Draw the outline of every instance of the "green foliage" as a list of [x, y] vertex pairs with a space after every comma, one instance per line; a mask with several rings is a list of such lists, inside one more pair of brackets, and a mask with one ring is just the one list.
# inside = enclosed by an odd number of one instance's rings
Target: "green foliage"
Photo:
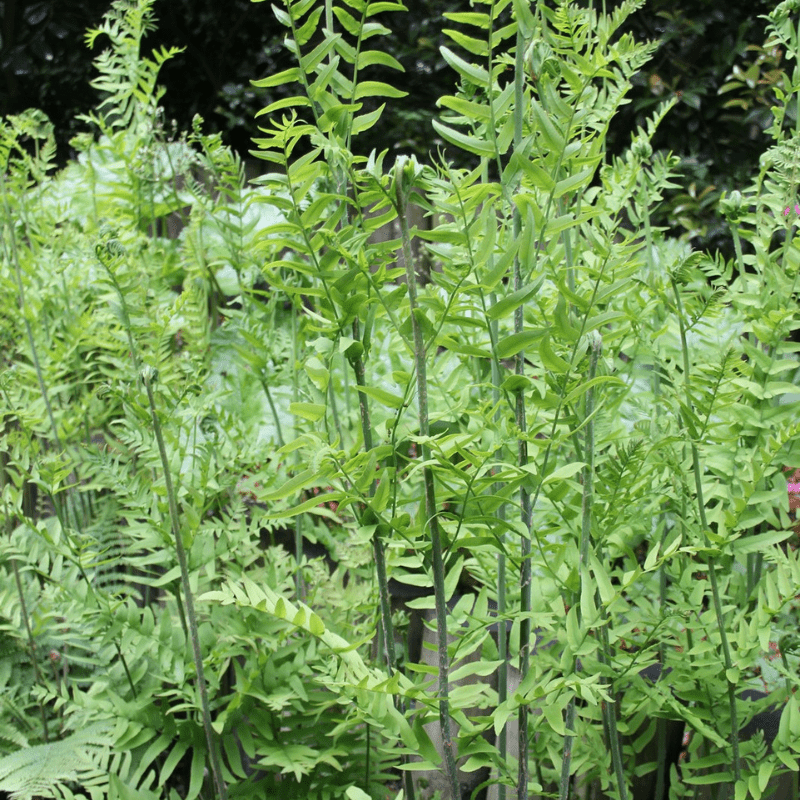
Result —
[[21, 749], [0, 760], [0, 786], [20, 800], [32, 800], [37, 797], [56, 798], [68, 800], [76, 796], [64, 785], [68, 782], [80, 782], [83, 788], [89, 791], [91, 797], [102, 797], [107, 789], [108, 741], [109, 725], [101, 723], [96, 723], [57, 742]]
[[[258, 153], [273, 169], [249, 186], [240, 160], [196, 119], [191, 132], [168, 139], [159, 123], [157, 73], [175, 50], [140, 56], [142, 38], [154, 23], [151, 0], [115, 4], [99, 30], [112, 45], [97, 61], [104, 98], [74, 162], [53, 173], [53, 127], [39, 111], [8, 117], [0, 129], [2, 247], [0, 269], [2, 543], [0, 547], [0, 787], [20, 797], [89, 795], [128, 798], [382, 796], [402, 772], [405, 792], [457, 794], [455, 767], [527, 792], [567, 795], [572, 775], [604, 796], [625, 796], [638, 751], [657, 735], [650, 718], [682, 719], [693, 733], [682, 775], [685, 785], [729, 784], [760, 798], [768, 779], [796, 759], [796, 587], [800, 579], [783, 469], [797, 464], [797, 249], [791, 217], [799, 141], [784, 123], [800, 84], [776, 81], [773, 138], [756, 181], [723, 203], [737, 252], [735, 265], [664, 238], [652, 211], [674, 184], [676, 158], [653, 153], [653, 139], [676, 100], [655, 106], [621, 155], [606, 157], [606, 137], [633, 79], [655, 50], [623, 32], [640, 2], [626, 2], [610, 15], [564, 2], [554, 7], [496, 0], [449, 13], [444, 59], [455, 75], [435, 130], [474, 167], [354, 152], [354, 139], [374, 131], [385, 103], [401, 94], [377, 71], [399, 67], [380, 45], [379, 14], [403, 10], [397, 3], [289, 1], [275, 11], [296, 64], [258, 83], [294, 93], [265, 107]], [[396, 649], [392, 626], [411, 635], [406, 613], [390, 607], [389, 578], [419, 592], [406, 608], [437, 611], [438, 665], [410, 664]], [[757, 741], [739, 742], [741, 688], [766, 685], [788, 703], [771, 754]], [[784, 3], [769, 17], [773, 45], [798, 53], [795, 24]], [[302, 556], [303, 536], [339, 557], [334, 574]], [[670, 668], [675, 695], [636, 676], [657, 660]], [[494, 737], [513, 723], [523, 728], [523, 764]], [[425, 726], [439, 720], [448, 747], [438, 753]], [[288, 538], [296, 542], [296, 560], [266, 543]], [[510, 626], [508, 641], [490, 632], [499, 615]], [[410, 227], [411, 212], [431, 218], [430, 228]], [[64, 756], [83, 753], [83, 771]]]

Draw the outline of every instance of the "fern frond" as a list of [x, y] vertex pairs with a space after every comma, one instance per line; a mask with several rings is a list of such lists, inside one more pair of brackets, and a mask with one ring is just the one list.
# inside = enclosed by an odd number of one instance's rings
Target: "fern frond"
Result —
[[165, 90], [156, 86], [159, 69], [167, 60], [182, 52], [182, 48], [162, 48], [153, 52], [153, 60], [140, 57], [141, 41], [147, 33], [155, 29], [155, 19], [152, 7], [155, 0], [115, 0], [99, 28], [86, 32], [86, 43], [91, 48], [101, 34], [109, 38], [112, 46], [95, 59], [95, 66], [100, 74], [90, 85], [107, 96], [97, 109], [103, 112], [101, 119], [91, 115], [82, 117], [100, 125], [101, 129], [128, 128], [135, 119], [142, 121], [153, 116], [159, 99]]
[[[273, 5], [273, 10], [280, 24], [289, 29], [283, 45], [295, 56], [297, 65], [272, 76], [251, 82], [255, 86], [266, 89], [298, 84], [302, 87], [302, 94], [276, 100], [260, 111], [258, 115], [270, 115], [289, 108], [295, 116], [300, 109], [310, 109], [315, 129], [349, 147], [351, 139], [374, 125], [383, 111], [384, 104], [369, 112], [359, 115], [365, 101], [383, 97], [401, 98], [407, 94], [382, 81], [362, 80], [361, 71], [375, 65], [403, 71], [398, 60], [375, 49], [366, 49], [365, 42], [372, 37], [389, 33], [389, 29], [369, 18], [378, 12], [405, 10], [400, 2], [357, 2], [331, 3], [329, 9], [342, 31], [325, 30], [324, 38], [316, 43], [322, 16], [327, 4], [315, 5], [315, 0], [284, 0], [285, 11]], [[261, 149], [272, 149], [271, 140], [259, 140]], [[259, 157], [274, 160], [266, 153], [255, 153]], [[333, 21], [326, 16], [326, 26]]]
[[93, 725], [62, 740], [19, 750], [0, 760], [0, 789], [10, 793], [12, 800], [32, 800], [36, 797], [45, 798], [59, 798], [71, 795], [66, 784], [76, 782], [86, 785], [100, 786], [107, 781], [107, 762], [109, 754], [109, 743], [110, 723], [102, 722]]

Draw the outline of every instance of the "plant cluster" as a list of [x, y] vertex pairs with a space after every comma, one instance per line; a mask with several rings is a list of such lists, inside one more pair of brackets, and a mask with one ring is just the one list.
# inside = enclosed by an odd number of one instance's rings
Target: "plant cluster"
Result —
[[[606, 136], [635, 76], [655, 51], [621, 30], [641, 0], [627, 0], [610, 14], [573, 4], [488, 0], [447, 14], [451, 44], [440, 52], [457, 79], [433, 127], [442, 140], [474, 159], [470, 168], [357, 148], [400, 92], [388, 77], [402, 65], [381, 47], [382, 14], [404, 11], [396, 0], [287, 0], [274, 10], [295, 65], [253, 83], [282, 92], [261, 113], [256, 152], [269, 170], [249, 184], [241, 161], [197, 120], [181, 135], [163, 129], [158, 73], [178, 49], [140, 50], [153, 21], [153, 0], [117, 0], [88, 41], [109, 40], [93, 84], [105, 97], [73, 144], [79, 158], [55, 173], [53, 125], [37, 110], [5, 118], [0, 129], [0, 394], [0, 491], [3, 525], [0, 564], [0, 788], [16, 798], [287, 798], [479, 797], [629, 797], [644, 775], [655, 798], [701, 797], [705, 787], [759, 800], [782, 774], [798, 768], [797, 605], [800, 566], [787, 496], [787, 468], [800, 469], [796, 333], [799, 253], [785, 208], [796, 194], [800, 129], [785, 124], [800, 76], [775, 83], [772, 140], [754, 182], [719, 205], [737, 252], [732, 263], [665, 238], [651, 214], [675, 178], [676, 158], [653, 152], [652, 139], [677, 98], [660, 103], [620, 156], [606, 156]], [[783, 710], [774, 740], [739, 735], [755, 712], [742, 693], [762, 687]], [[787, 0], [769, 14], [770, 45], [793, 59], [800, 50], [796, 2]], [[408, 610], [427, 618], [436, 658], [413, 658]], [[666, 726], [672, 720], [692, 732], [679, 763], [667, 764]], [[309, 541], [326, 549], [334, 569], [303, 555]], [[393, 604], [393, 584], [418, 590], [403, 610]], [[428, 230], [409, 227], [412, 205], [435, 221]], [[654, 685], [639, 673], [657, 665], [665, 678]], [[422, 241], [429, 268], [418, 263], [413, 246]], [[376, 236], [392, 222], [396, 239]]]

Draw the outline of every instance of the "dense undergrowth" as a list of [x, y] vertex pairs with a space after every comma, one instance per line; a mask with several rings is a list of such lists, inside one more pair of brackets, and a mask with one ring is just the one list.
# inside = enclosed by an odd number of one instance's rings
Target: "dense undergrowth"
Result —
[[[461, 796], [466, 775], [480, 776], [466, 796], [493, 784], [496, 796], [629, 797], [633, 775], [652, 774], [653, 796], [677, 797], [765, 797], [776, 774], [798, 769], [797, 604], [800, 570], [787, 500], [786, 468], [798, 469], [798, 249], [785, 207], [795, 201], [800, 131], [787, 129], [783, 116], [800, 87], [798, 70], [777, 93], [771, 146], [753, 183], [722, 202], [739, 263], [725, 263], [664, 239], [648, 218], [670, 181], [674, 159], [653, 152], [648, 140], [674, 100], [663, 104], [620, 159], [604, 159], [604, 134], [634, 75], [654, 49], [615, 32], [637, 1], [604, 15], [567, 3], [484, 2], [451, 17], [453, 47], [441, 53], [459, 79], [454, 95], [442, 98], [438, 135], [481, 159], [473, 172], [383, 153], [353, 157], [351, 143], [399, 92], [369, 78], [370, 66], [398, 67], [373, 41], [385, 31], [373, 17], [399, 3], [291, 1], [274, 10], [299, 65], [256, 85], [297, 84], [297, 95], [265, 108], [257, 153], [271, 170], [249, 184], [241, 161], [197, 120], [190, 133], [166, 134], [157, 71], [176, 51], [140, 54], [141, 38], [153, 23], [152, 0], [117, 0], [94, 38], [110, 39], [95, 85], [105, 98], [74, 143], [81, 157], [55, 173], [51, 124], [37, 111], [5, 119], [0, 130], [0, 286], [2, 510], [0, 609], [0, 788], [15, 797], [212, 798]], [[775, 741], [737, 736], [754, 711], [739, 695], [748, 687], [764, 688], [783, 711]], [[410, 663], [408, 608], [434, 618], [439, 650], [432, 665]], [[770, 14], [772, 40], [794, 55], [800, 50], [793, 1]], [[665, 762], [661, 719], [681, 719], [693, 735], [679, 766]], [[671, 669], [668, 689], [646, 683], [638, 671], [657, 662]], [[436, 223], [427, 231], [407, 228], [408, 204], [421, 205]], [[410, 245], [420, 236], [433, 269], [420, 281]], [[394, 605], [389, 581], [421, 590], [403, 610]], [[335, 569], [302, 555], [309, 541], [322, 545]], [[426, 725], [438, 720], [445, 743], [440, 754]], [[636, 755], [656, 741], [658, 770]], [[398, 227], [394, 240], [374, 235], [391, 222]], [[277, 546], [292, 538], [295, 559]]]

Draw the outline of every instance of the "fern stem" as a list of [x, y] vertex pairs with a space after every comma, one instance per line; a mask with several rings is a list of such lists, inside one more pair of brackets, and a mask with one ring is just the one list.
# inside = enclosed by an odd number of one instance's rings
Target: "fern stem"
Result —
[[[667, 762], [667, 740], [666, 721], [659, 717], [656, 721], [657, 751], [657, 768], [654, 800], [665, 800]], [[659, 415], [660, 375], [657, 367], [654, 363], [651, 378], [651, 387], [653, 395], [653, 404], [650, 425], [651, 438], [655, 441], [656, 435], [656, 421]], [[646, 248], [645, 257], [648, 268], [652, 274], [653, 267], [653, 243], [651, 221], [648, 202], [641, 204], [644, 210], [645, 242]], [[667, 587], [666, 566], [663, 562], [659, 568], [659, 604], [662, 617], [666, 611]], [[661, 543], [663, 549], [667, 533], [663, 511], [653, 523], [652, 531], [653, 538], [658, 528], [659, 524], [663, 525]], [[666, 647], [662, 639], [659, 643], [659, 658], [663, 669], [666, 665]]]
[[134, 699], [139, 698], [126, 660], [121, 650], [117, 641], [115, 639], [114, 645], [124, 669]]
[[[594, 438], [595, 389], [593, 385], [586, 393], [585, 404], [586, 427], [584, 453], [583, 490], [580, 567], [581, 571], [581, 582], [590, 580], [588, 560], [588, 555], [592, 540], [591, 526], [594, 495], [594, 482], [595, 443]], [[621, 800], [628, 800], [624, 767], [622, 761], [622, 748], [617, 727], [617, 710], [618, 704], [613, 692], [608, 692], [613, 699], [602, 703], [602, 709], [607, 747], [611, 754], [618, 795]], [[607, 608], [602, 604], [597, 588], [595, 594], [597, 607], [600, 613], [601, 623], [599, 630], [601, 663], [611, 672], [611, 650], [609, 640], [609, 616]], [[593, 381], [596, 375], [598, 361], [602, 351], [602, 339], [598, 333], [592, 336], [590, 348], [590, 361], [588, 381]], [[613, 689], [612, 682], [608, 675], [603, 675], [602, 684], [608, 689]], [[603, 561], [602, 548], [599, 544], [594, 553], [601, 565]]]
[[[589, 554], [591, 542], [591, 527], [593, 496], [594, 454], [594, 386], [587, 390], [585, 398], [585, 444], [583, 451], [585, 465], [582, 471], [583, 492], [581, 529], [579, 553], [579, 586], [572, 596], [570, 605], [575, 608], [579, 621], [585, 622], [581, 617], [580, 599], [582, 588], [590, 579], [589, 572]], [[568, 705], [566, 715], [567, 719], [559, 794], [560, 800], [566, 800], [569, 795], [572, 747], [576, 697], [573, 692]], [[618, 784], [621, 784], [620, 799], [626, 800], [624, 774], [622, 770], [618, 739], [616, 735], [616, 720], [609, 703], [605, 703], [603, 713], [604, 721], [615, 767], [619, 764], [620, 770], [617, 774]], [[590, 349], [590, 361], [587, 381], [591, 382], [596, 375], [597, 365], [602, 348], [602, 340], [596, 333], [592, 338]], [[573, 673], [577, 671], [577, 657], [573, 656]]]
[[187, 557], [182, 536], [177, 501], [172, 481], [171, 473], [152, 388], [153, 371], [147, 367], [142, 373], [151, 413], [151, 418], [161, 460], [169, 506], [171, 526], [179, 563], [191, 644], [193, 653], [204, 729], [217, 796], [221, 800], [227, 800], [227, 788], [223, 778], [215, 734], [212, 726], [206, 681], [204, 676], [203, 657], [199, 639], [199, 632], [190, 582]]
[[282, 429], [279, 417], [266, 379], [261, 376], [260, 381], [269, 405], [275, 426], [277, 441], [280, 448], [285, 447], [285, 442], [282, 433]]
[[[429, 465], [431, 454], [426, 440], [422, 444], [423, 476], [425, 492], [426, 514], [432, 542], [434, 590], [437, 621], [439, 675], [439, 712], [444, 751], [445, 772], [449, 787], [450, 800], [458, 800], [460, 793], [456, 763], [457, 756], [450, 723], [449, 690], [449, 664], [447, 648], [447, 609], [445, 597], [442, 538], [438, 520], [433, 472]], [[427, 439], [429, 432], [426, 352], [423, 334], [417, 315], [416, 277], [414, 271], [407, 215], [408, 196], [413, 186], [413, 178], [409, 181], [407, 171], [417, 166], [401, 157], [396, 163], [394, 177], [395, 185], [396, 209], [400, 224], [412, 329], [414, 339], [418, 402], [418, 416], [420, 436]]]
[[[497, 588], [498, 656], [500, 663], [498, 670], [498, 704], [502, 705], [508, 698], [508, 679], [509, 657], [505, 616], [507, 608], [506, 601], [506, 556], [504, 551], [505, 532], [502, 528], [499, 536], [500, 552], [498, 556]], [[490, 79], [487, 95], [490, 116], [489, 133], [493, 138], [494, 154], [497, 169], [498, 179], [502, 181], [503, 170], [498, 140], [494, 94], [494, 84], [491, 80], [494, 56], [494, 36], [495, 0], [492, 0], [489, 14], [490, 22], [488, 27], [487, 68]], [[498, 319], [489, 320], [483, 290], [480, 295], [489, 334], [491, 346], [491, 376], [493, 403], [497, 410], [494, 416], [495, 422], [499, 425], [502, 415], [499, 405], [501, 378], [500, 367], [496, 349], [499, 333]], [[497, 735], [497, 749], [501, 764], [506, 762], [507, 755], [507, 726], [505, 721]], [[502, 783], [497, 786], [498, 800], [506, 800], [506, 785]], [[505, 522], [505, 506], [501, 505], [496, 512], [499, 520]], [[483, 183], [488, 182], [488, 160], [484, 160]], [[497, 303], [496, 293], [492, 293], [490, 300], [491, 307]], [[493, 490], [495, 494], [499, 494], [501, 484], [495, 484]], [[491, 253], [489, 259], [491, 265], [493, 258]], [[465, 231], [469, 232], [469, 227], [465, 225]], [[519, 132], [521, 137], [521, 126]]]
[[[383, 651], [387, 673], [391, 678], [395, 668], [394, 630], [391, 615], [391, 598], [389, 594], [384, 545], [377, 528], [372, 541], [375, 562], [380, 604], [381, 637], [383, 641]], [[366, 393], [359, 392], [359, 407], [365, 453], [373, 449], [372, 428], [368, 401]], [[365, 366], [362, 356], [358, 355], [350, 360], [357, 386], [365, 387]], [[404, 782], [406, 795], [410, 800], [414, 800], [415, 792], [412, 773], [404, 769]], [[357, 342], [360, 338], [358, 320], [354, 320], [352, 327], [353, 337]], [[406, 709], [402, 697], [396, 697], [397, 707], [401, 714], [405, 715]], [[374, 497], [377, 482], [373, 480], [369, 487], [369, 496]], [[402, 760], [407, 763], [405, 755]]]
[[[531, 566], [531, 532], [532, 506], [529, 491], [523, 486], [520, 490], [520, 517], [525, 534], [520, 537], [521, 562], [520, 581], [520, 622], [519, 663], [520, 681], [524, 682], [529, 670], [531, 626], [530, 616], [532, 571]], [[523, 112], [526, 107], [524, 95], [524, 41], [522, 33], [518, 26], [515, 47], [515, 60], [514, 91], [515, 97], [514, 120], [514, 137], [515, 147], [519, 147], [522, 140], [523, 124]], [[529, 776], [529, 708], [527, 704], [521, 704], [519, 712], [518, 747], [519, 751], [517, 800], [527, 800]], [[527, 442], [523, 438], [527, 431], [524, 391], [516, 395], [515, 422], [521, 435], [518, 442], [517, 466], [523, 470], [528, 464]], [[514, 291], [520, 291], [523, 286], [522, 268], [518, 254], [515, 254], [513, 269]], [[514, 313], [514, 333], [520, 336], [523, 331], [524, 325], [523, 308], [519, 306]], [[522, 228], [520, 211], [515, 204], [513, 214], [513, 234], [515, 241], [519, 238]], [[516, 356], [515, 373], [522, 376], [525, 366], [524, 351], [520, 351]]]

